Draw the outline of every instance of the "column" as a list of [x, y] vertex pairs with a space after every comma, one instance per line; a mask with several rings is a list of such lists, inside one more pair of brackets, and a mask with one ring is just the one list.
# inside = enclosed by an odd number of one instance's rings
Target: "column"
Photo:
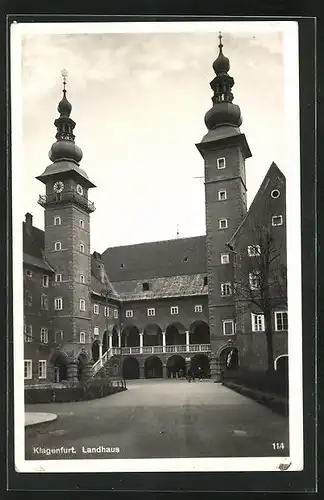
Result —
[[83, 371], [83, 380], [87, 380], [87, 379], [91, 378], [92, 368], [92, 363], [90, 362], [85, 364]]
[[139, 365], [140, 379], [144, 379], [145, 377], [144, 365]]
[[167, 351], [166, 350], [165, 348], [166, 346], [166, 333], [164, 330], [162, 333], [162, 340], [163, 352]]
[[139, 332], [140, 348], [140, 353], [144, 352], [143, 351], [143, 342], [144, 332], [142, 331], [140, 332]]
[[189, 351], [190, 338], [190, 334], [189, 331], [184, 332], [186, 333], [186, 351]]
[[188, 376], [188, 374], [190, 367], [191, 363], [191, 359], [190, 357], [186, 357], [185, 360], [185, 367], [186, 371], [185, 376]]
[[120, 350], [122, 344], [121, 341], [121, 334], [122, 333], [118, 332], [118, 346]]
[[112, 333], [111, 331], [108, 335], [108, 340], [109, 342], [108, 349], [111, 349], [112, 347]]
[[99, 356], [100, 364], [102, 367], [102, 344], [99, 344]]
[[218, 383], [221, 382], [221, 378], [220, 361], [213, 355], [210, 362], [210, 366], [211, 378], [213, 381]]
[[54, 368], [53, 364], [51, 364], [49, 363], [47, 367], [47, 379], [51, 382], [55, 382], [54, 377]]
[[76, 382], [78, 381], [78, 377], [77, 362], [73, 360], [68, 363], [67, 371], [68, 381], [75, 382]]
[[163, 364], [163, 377], [164, 379], [167, 378], [167, 365], [165, 364]]

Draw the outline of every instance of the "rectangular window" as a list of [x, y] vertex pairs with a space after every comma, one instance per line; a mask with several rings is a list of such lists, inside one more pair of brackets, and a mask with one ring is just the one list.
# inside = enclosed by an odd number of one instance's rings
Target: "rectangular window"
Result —
[[232, 286], [230, 282], [226, 282], [228, 283], [221, 283], [221, 296], [228, 296], [232, 295]]
[[48, 344], [48, 329], [46, 328], [41, 328], [40, 335], [40, 339], [41, 343], [46, 344]]
[[288, 329], [288, 315], [287, 311], [276, 311], [275, 314], [275, 330], [280, 331], [287, 331]]
[[47, 275], [43, 275], [42, 280], [42, 286], [44, 287], [48, 287], [49, 285], [49, 276]]
[[105, 306], [104, 311], [104, 315], [105, 317], [109, 317], [110, 315], [110, 311], [109, 307]]
[[85, 311], [86, 309], [86, 304], [84, 299], [80, 299], [79, 303], [80, 307], [80, 311]]
[[85, 248], [83, 243], [80, 243], [80, 244], [79, 248], [81, 253], [84, 253], [85, 252]]
[[282, 215], [277, 215], [279, 216], [273, 216], [272, 219], [272, 226], [279, 226], [283, 224], [283, 219]]
[[195, 313], [201, 313], [203, 309], [202, 305], [195, 305], [194, 309]]
[[221, 264], [228, 264], [229, 262], [229, 254], [221, 254]]
[[63, 330], [59, 330], [61, 331], [56, 331], [54, 335], [55, 339], [55, 343], [60, 343], [63, 339]]
[[57, 273], [56, 275], [55, 273], [55, 282], [61, 282], [62, 280], [62, 275], [61, 273]]
[[226, 335], [234, 335], [235, 332], [234, 327], [234, 320], [224, 320], [222, 321], [223, 329], [223, 334]]
[[83, 343], [84, 345], [85, 341], [85, 332], [80, 332], [80, 343]]
[[55, 216], [54, 219], [54, 223], [55, 227], [57, 225], [61, 225], [61, 217], [59, 216]]
[[204, 277], [203, 286], [207, 286], [208, 284], [208, 277], [206, 276]]
[[155, 316], [155, 308], [148, 308], [147, 311], [147, 316]]
[[178, 306], [172, 306], [171, 305], [170, 310], [171, 315], [176, 315], [179, 313], [179, 309]]
[[40, 305], [41, 309], [46, 310], [48, 310], [48, 296], [44, 294], [42, 294], [40, 298]]
[[83, 274], [80, 274], [80, 283], [84, 284], [85, 283], [85, 279]]
[[57, 310], [63, 310], [63, 298], [61, 297], [57, 297], [55, 298], [54, 299], [54, 309]]
[[249, 286], [251, 290], [256, 290], [260, 289], [261, 281], [261, 275], [260, 271], [256, 270], [249, 272]]
[[62, 247], [62, 243], [59, 241], [57, 242], [55, 242], [54, 249], [55, 247], [55, 251], [60, 251]]
[[24, 378], [27, 379], [32, 379], [32, 360], [24, 360]]
[[226, 190], [220, 190], [222, 191], [218, 191], [218, 200], [221, 201], [225, 201], [227, 198], [227, 194]]
[[217, 167], [218, 169], [222, 169], [226, 167], [226, 161], [224, 157], [220, 158], [218, 158], [217, 161]]
[[94, 327], [94, 335], [97, 336], [99, 335], [99, 327]]
[[93, 309], [94, 314], [98, 315], [99, 313], [99, 306], [98, 304], [94, 304]]
[[228, 227], [228, 223], [227, 219], [220, 219], [219, 222], [219, 229], [227, 229]]
[[28, 278], [32, 278], [33, 274], [31, 270], [26, 270], [26, 275]]
[[84, 221], [80, 219], [79, 224], [82, 229], [84, 229]]
[[118, 317], [118, 310], [116, 309], [114, 309], [114, 313], [113, 314], [115, 319], [119, 318]]
[[133, 316], [133, 310], [126, 310], [126, 317], [128, 318], [132, 318]]
[[46, 360], [39, 360], [38, 365], [38, 375], [39, 379], [45, 379], [47, 376], [47, 365]]
[[264, 319], [264, 315], [262, 314], [257, 314], [251, 313], [252, 331], [255, 332], [259, 331], [263, 331], [265, 330]]
[[32, 337], [32, 325], [26, 325], [25, 327], [24, 338], [25, 342], [32, 342], [33, 338]]
[[251, 257], [259, 256], [261, 253], [260, 245], [249, 245], [248, 248], [248, 256]]

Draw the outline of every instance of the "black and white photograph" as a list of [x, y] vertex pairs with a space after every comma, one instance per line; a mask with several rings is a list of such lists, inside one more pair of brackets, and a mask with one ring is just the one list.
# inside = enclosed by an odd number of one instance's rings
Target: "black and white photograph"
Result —
[[157, 471], [248, 471], [303, 470], [302, 343], [298, 24], [291, 21], [215, 21], [211, 22], [15, 23], [11, 26], [12, 164], [14, 351], [15, 467], [18, 472]]

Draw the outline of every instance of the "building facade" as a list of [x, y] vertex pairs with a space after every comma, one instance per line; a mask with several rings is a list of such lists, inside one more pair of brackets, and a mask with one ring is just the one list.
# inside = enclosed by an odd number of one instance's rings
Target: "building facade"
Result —
[[[196, 146], [204, 159], [205, 181], [206, 235], [189, 238], [109, 248], [102, 254], [90, 252], [91, 214], [96, 208], [89, 198], [89, 191], [95, 186], [81, 167], [82, 151], [75, 143], [74, 129], [75, 123], [70, 116], [72, 107], [67, 99], [64, 81], [63, 97], [58, 106], [59, 117], [54, 122], [57, 129], [56, 140], [49, 152], [51, 163], [37, 179], [45, 185], [45, 194], [40, 195], [38, 202], [44, 209], [44, 232], [33, 226], [31, 214], [27, 214], [23, 227], [24, 246], [25, 352], [25, 383], [58, 382], [64, 380], [76, 381], [96, 376], [122, 376], [129, 378], [177, 377], [186, 374], [190, 367], [219, 382], [223, 372], [241, 366], [247, 369], [269, 369], [269, 344], [273, 351], [273, 368], [277, 370], [278, 360], [287, 355], [287, 315], [285, 282], [281, 279], [281, 288], [269, 287], [271, 307], [265, 309], [252, 307], [252, 299], [238, 292], [242, 261], [248, 268], [253, 258], [238, 259], [238, 255], [246, 253], [248, 247], [261, 245], [253, 242], [257, 217], [262, 211], [263, 219], [257, 223], [267, 225], [270, 219], [278, 222], [267, 232], [278, 244], [280, 271], [283, 275], [286, 263], [285, 216], [285, 180], [278, 167], [272, 165], [249, 210], [247, 211], [245, 162], [251, 155], [247, 140], [240, 130], [242, 122], [240, 109], [233, 101], [234, 79], [228, 74], [230, 66], [220, 41], [219, 54], [213, 65], [215, 76], [210, 85], [213, 92], [211, 109], [206, 113], [205, 120], [208, 132]], [[273, 323], [269, 334], [269, 314]], [[279, 196], [273, 196], [273, 191], [279, 191]]]

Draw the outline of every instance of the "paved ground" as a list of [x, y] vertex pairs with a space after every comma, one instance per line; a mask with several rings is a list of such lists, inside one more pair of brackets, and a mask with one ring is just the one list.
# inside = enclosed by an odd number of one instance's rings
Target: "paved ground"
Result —
[[[274, 413], [265, 407], [227, 388], [208, 380], [200, 382], [189, 383], [185, 380], [145, 380], [141, 381], [129, 381], [127, 391], [100, 399], [83, 402], [27, 405], [26, 411], [57, 413], [58, 417], [57, 421], [37, 427], [26, 428], [26, 459], [101, 458], [205, 457], [288, 455], [288, 419]], [[44, 448], [60, 448], [55, 454], [47, 455]], [[272, 443], [284, 443], [285, 448], [274, 451]], [[89, 453], [89, 448], [97, 448]]]

